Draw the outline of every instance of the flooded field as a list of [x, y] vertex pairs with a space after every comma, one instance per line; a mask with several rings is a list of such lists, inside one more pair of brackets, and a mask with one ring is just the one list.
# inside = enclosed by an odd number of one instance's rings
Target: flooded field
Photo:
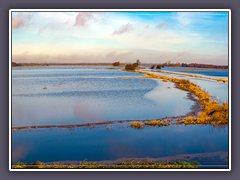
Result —
[[[69, 129], [61, 128], [56, 128], [38, 129], [23, 131], [18, 131], [13, 133], [13, 160], [16, 161], [30, 162], [41, 161], [45, 162], [58, 161], [93, 161], [116, 160], [124, 158], [162, 158], [166, 156], [173, 156], [182, 155], [203, 153], [203, 157], [198, 157], [202, 165], [227, 165], [228, 138], [228, 127], [222, 128], [214, 128], [208, 125], [191, 125], [187, 126], [183, 125], [174, 125], [166, 127], [150, 127], [142, 129], [135, 129], [131, 128], [126, 124], [119, 124], [113, 125], [91, 127], [85, 127]], [[208, 157], [208, 162], [204, 161], [204, 156], [210, 153], [218, 153], [220, 152], [224, 154], [216, 157], [212, 156]]]
[[[133, 72], [128, 72], [117, 69], [110, 69], [106, 67], [76, 67], [29, 67], [13, 68], [12, 73], [12, 127], [43, 125], [77, 124], [119, 120], [143, 120], [184, 115], [192, 111], [194, 101], [188, 98], [187, 92], [176, 88], [172, 82], [164, 82], [160, 80], [133, 77], [144, 75]], [[136, 129], [129, 127], [129, 123], [104, 125], [93, 127], [65, 128], [49, 128], [12, 131], [12, 161], [30, 162], [41, 161], [46, 162], [79, 161], [112, 161], [129, 158], [163, 158], [168, 157], [173, 160], [176, 156], [184, 156], [183, 160], [186, 160], [186, 156], [192, 157], [188, 160], [196, 160], [203, 165], [215, 167], [220, 166], [228, 166], [228, 126], [219, 128], [208, 125], [172, 125], [165, 127], [147, 127], [143, 129]], [[214, 81], [174, 75], [170, 75], [182, 78], [189, 79], [222, 101], [228, 101], [228, 85]], [[203, 154], [197, 156], [194, 154]]]
[[38, 125], [63, 124], [74, 124], [98, 122], [112, 120], [128, 120], [161, 118], [168, 116], [175, 116], [184, 115], [191, 111], [191, 106], [195, 103], [187, 98], [187, 92], [174, 88], [174, 83], [165, 83], [160, 80], [147, 79], [141, 78], [120, 78], [124, 76], [133, 77], [142, 75], [137, 73], [108, 69], [104, 67], [65, 67], [37, 68], [29, 68], [13, 69], [12, 92], [12, 123], [13, 127], [17, 126]]

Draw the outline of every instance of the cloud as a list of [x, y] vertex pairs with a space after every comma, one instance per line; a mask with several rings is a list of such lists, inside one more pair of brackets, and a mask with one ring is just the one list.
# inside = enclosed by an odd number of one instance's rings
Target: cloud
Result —
[[17, 29], [23, 26], [24, 26], [25, 23], [23, 19], [19, 17], [15, 17], [17, 18], [12, 19], [12, 27], [13, 29]]
[[166, 26], [168, 24], [166, 22], [162, 22], [156, 25], [157, 30], [158, 29], [160, 29]]
[[147, 29], [151, 26], [148, 24], [146, 26], [145, 24], [145, 29]]
[[207, 54], [199, 54], [188, 51], [175, 52], [173, 51], [163, 51], [147, 49], [101, 49], [79, 49], [78, 51], [70, 53], [64, 52], [59, 52], [58, 54], [54, 54], [46, 52], [47, 51], [37, 54], [31, 54], [27, 52], [20, 54], [13, 54], [13, 61], [19, 63], [33, 63], [31, 62], [46, 63], [95, 63], [99, 62], [103, 63], [112, 63], [116, 61], [119, 61], [123, 63], [133, 63], [136, 59], [140, 59], [144, 63], [163, 63], [167, 61], [176, 62], [195, 63], [193, 62], [209, 63], [222, 65], [227, 64], [228, 57], [227, 54], [222, 53], [217, 55], [213, 55], [209, 53]]
[[77, 16], [76, 15], [75, 24], [73, 25], [80, 27], [86, 27], [88, 24], [89, 20], [93, 19], [94, 18], [93, 13], [89, 12], [79, 12]]
[[119, 60], [123, 60], [127, 58], [131, 58], [133, 54], [133, 52], [126, 50], [128, 51], [118, 51], [114, 50], [112, 51], [107, 53], [106, 55], [106, 59]]
[[42, 13], [36, 14], [32, 21], [32, 29], [40, 34], [43, 33], [54, 33], [52, 34], [62, 33], [72, 28], [72, 27], [75, 23], [76, 15], [79, 13], [72, 14], [62, 13], [58, 12], [58, 13], [49, 12], [47, 13]]
[[12, 17], [12, 28], [15, 29], [21, 28], [24, 27], [30, 27], [30, 22], [32, 18], [32, 14], [26, 13], [22, 13], [24, 14], [14, 14], [16, 15]]
[[128, 24], [123, 25], [117, 29], [113, 32], [113, 35], [119, 35], [123, 34], [132, 30], [132, 26], [129, 22]]

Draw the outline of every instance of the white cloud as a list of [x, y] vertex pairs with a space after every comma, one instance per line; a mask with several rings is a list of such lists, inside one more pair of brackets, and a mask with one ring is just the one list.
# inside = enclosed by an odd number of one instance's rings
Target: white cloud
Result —
[[162, 22], [156, 25], [156, 27], [157, 29], [161, 29], [166, 26], [167, 26], [167, 23], [166, 22]]

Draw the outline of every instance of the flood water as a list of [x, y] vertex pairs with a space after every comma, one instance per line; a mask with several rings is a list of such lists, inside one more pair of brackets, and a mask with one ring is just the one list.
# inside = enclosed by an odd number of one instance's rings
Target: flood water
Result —
[[[174, 84], [170, 82], [163, 82], [159, 80], [140, 78], [125, 78], [122, 76], [142, 76], [141, 74], [102, 67], [28, 67], [23, 68], [14, 68], [12, 72], [12, 127], [34, 125], [65, 124], [79, 124], [89, 122], [98, 122], [112, 120], [152, 119], [168, 116], [174, 116], [183, 115], [191, 111], [191, 108], [194, 103], [187, 98], [187, 92], [174, 88]], [[52, 128], [12, 131], [12, 161], [30, 162], [39, 161], [49, 162], [56, 161], [94, 161], [115, 160], [123, 158], [160, 158], [168, 156], [173, 156], [185, 154], [212, 153], [224, 153], [225, 156], [221, 155], [204, 158], [199, 157], [194, 159], [204, 165], [208, 165], [216, 167], [220, 165], [228, 166], [228, 126], [221, 128], [214, 128], [208, 125], [173, 125], [165, 127], [146, 127], [143, 129], [133, 129], [127, 124], [121, 124], [105, 125], [93, 127], [67, 128]], [[224, 90], [220, 93], [223, 98], [228, 97], [227, 92]], [[198, 79], [199, 83], [204, 84], [204, 79]], [[209, 81], [204, 85], [209, 89]]]
[[[164, 127], [146, 127], [143, 129], [136, 129], [130, 128], [128, 125], [120, 124], [115, 125], [99, 126], [93, 128], [89, 127], [85, 127], [69, 129], [60, 128], [40, 129], [36, 129], [24, 131], [18, 131], [13, 133], [13, 161], [34, 162], [38, 160], [46, 162], [57, 161], [93, 161], [116, 160], [124, 158], [159, 158], [167, 156], [173, 156], [185, 154], [211, 153], [214, 152], [228, 152], [228, 127], [222, 128], [214, 128], [207, 125], [191, 125], [187, 126], [183, 125], [176, 125]], [[227, 157], [216, 157], [217, 161], [212, 157], [207, 161], [200, 157], [199, 160], [203, 165], [228, 165]]]
[[209, 76], [224, 77], [228, 77], [228, 69], [219, 69], [203, 68], [196, 68], [180, 67], [177, 68], [173, 67], [165, 67], [161, 69], [164, 70], [176, 72], [178, 72], [194, 74], [204, 75]]
[[[159, 72], [154, 72], [154, 73], [163, 75], [164, 76], [169, 76], [183, 79], [187, 79], [194, 83], [195, 84], [200, 86], [200, 87], [211, 95], [217, 98], [220, 103], [223, 102], [228, 102], [228, 95], [229, 87], [228, 83], [218, 82], [214, 80], [207, 79], [201, 78], [190, 77], [182, 75], [170, 74], [163, 73]], [[205, 76], [208, 77], [217, 77], [215, 76]]]
[[164, 117], [169, 116], [174, 116], [183, 115], [191, 111], [191, 107], [194, 103], [187, 98], [187, 92], [174, 88], [174, 83], [164, 83], [160, 80], [147, 79], [143, 78], [120, 78], [124, 76], [142, 76], [141, 74], [130, 72], [108, 69], [104, 67], [100, 68], [92, 67], [32, 67], [30, 68], [21, 68], [13, 69], [12, 88], [12, 121], [13, 127], [17, 126], [38, 125], [61, 124], [76, 124], [98, 122], [112, 120], [133, 120], [140, 119], [144, 120]]

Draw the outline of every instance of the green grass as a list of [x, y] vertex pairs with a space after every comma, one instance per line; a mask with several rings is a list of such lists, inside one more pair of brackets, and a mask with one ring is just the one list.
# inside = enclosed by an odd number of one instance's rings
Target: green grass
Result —
[[123, 161], [115, 163], [109, 165], [96, 162], [91, 162], [83, 161], [81, 162], [77, 165], [66, 165], [57, 163], [53, 163], [49, 164], [38, 161], [33, 163], [27, 164], [19, 162], [12, 165], [13, 170], [14, 169], [64, 169], [71, 169], [75, 168], [80, 169], [166, 169], [170, 168], [173, 169], [177, 169], [181, 168], [182, 169], [186, 169], [199, 168], [200, 164], [197, 162], [188, 162], [184, 161], [170, 162], [165, 162], [143, 161], [132, 160], [130, 161]]

